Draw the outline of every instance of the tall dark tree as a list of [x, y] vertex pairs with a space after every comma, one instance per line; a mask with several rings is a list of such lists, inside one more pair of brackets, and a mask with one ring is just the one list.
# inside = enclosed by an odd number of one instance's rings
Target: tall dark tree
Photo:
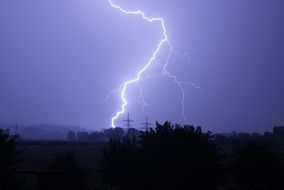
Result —
[[14, 138], [10, 136], [8, 130], [6, 130], [0, 129], [0, 189], [3, 190], [17, 189], [18, 187], [18, 181], [16, 181], [16, 177], [12, 175], [17, 169], [19, 165], [20, 161], [19, 156], [21, 152], [16, 146], [16, 142]]
[[122, 143], [116, 142], [111, 142], [110, 146], [105, 150], [103, 166], [104, 176], [104, 182], [118, 189], [177, 189], [191, 189], [195, 190], [202, 189], [217, 189], [223, 178], [223, 173], [221, 163], [222, 159], [212, 141], [210, 132], [203, 133], [200, 127], [173, 125], [166, 121], [163, 125], [157, 123], [155, 129], [142, 133], [140, 144], [132, 145], [129, 140]]

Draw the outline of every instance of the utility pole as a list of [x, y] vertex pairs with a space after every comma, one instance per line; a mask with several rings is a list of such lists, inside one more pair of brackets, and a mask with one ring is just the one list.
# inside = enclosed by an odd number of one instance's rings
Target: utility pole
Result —
[[130, 117], [128, 112], [127, 117], [127, 119], [122, 121], [127, 123], [126, 124], [125, 126], [127, 126], [127, 130], [130, 130], [128, 129], [132, 126], [131, 122], [132, 124], [133, 120], [130, 120]]
[[147, 129], [145, 130], [148, 131], [150, 127], [150, 126], [153, 124], [148, 121], [148, 117], [146, 117], [146, 119], [145, 123], [142, 123], [143, 127], [144, 125], [143, 129]]

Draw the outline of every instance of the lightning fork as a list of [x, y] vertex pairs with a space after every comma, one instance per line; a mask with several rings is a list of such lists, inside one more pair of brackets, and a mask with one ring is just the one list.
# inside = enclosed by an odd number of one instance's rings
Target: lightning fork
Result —
[[168, 40], [167, 32], [166, 31], [164, 22], [163, 18], [150, 18], [145, 15], [145, 13], [140, 10], [134, 11], [129, 11], [125, 10], [119, 6], [113, 3], [112, 0], [108, 0], [111, 7], [117, 9], [123, 13], [129, 15], [138, 15], [142, 17], [145, 20], [151, 23], [154, 22], [160, 22], [161, 25], [163, 30], [163, 38], [158, 44], [152, 56], [148, 61], [144, 67], [137, 73], [136, 77], [130, 80], [125, 81], [121, 92], [121, 98], [123, 103], [122, 104], [120, 109], [111, 120], [111, 125], [114, 129], [115, 127], [115, 121], [119, 116], [125, 112], [125, 108], [127, 104], [127, 101], [125, 97], [125, 93], [127, 89], [128, 85], [135, 83], [140, 80], [142, 73], [144, 73], [153, 62], [155, 60], [156, 56], [159, 52], [162, 45], [167, 42], [168, 43], [170, 44]]
[[[158, 22], [161, 24], [163, 32], [163, 37], [158, 44], [155, 50], [150, 58], [143, 68], [138, 72], [135, 78], [125, 81], [123, 84], [122, 90], [120, 96], [121, 96], [122, 104], [120, 109], [111, 119], [111, 125], [114, 129], [115, 127], [115, 121], [119, 116], [125, 112], [125, 108], [128, 102], [125, 96], [126, 91], [128, 86], [134, 83], [136, 83], [140, 80], [141, 76], [149, 67], [154, 61], [162, 46], [165, 42], [168, 45], [170, 50], [168, 55], [166, 58], [166, 62], [164, 66], [163, 65], [162, 75], [165, 75], [173, 79], [181, 91], [182, 93], [182, 99], [181, 103], [182, 109], [182, 115], [184, 119], [184, 120], [187, 124], [187, 119], [185, 113], [185, 108], [184, 104], [185, 98], [185, 90], [183, 86], [184, 85], [191, 85], [197, 88], [199, 88], [198, 86], [192, 83], [185, 82], [183, 81], [179, 81], [176, 76], [171, 74], [167, 69], [171, 55], [174, 53], [179, 57], [189, 56], [188, 55], [187, 53], [180, 55], [173, 47], [168, 39], [167, 32], [165, 27], [165, 23], [163, 19], [164, 18], [157, 17], [151, 18], [147, 17], [143, 11], [139, 10], [134, 11], [130, 11], [126, 10], [119, 6], [115, 4], [114, 4], [112, 0], [108, 0], [110, 6], [114, 8], [127, 15], [136, 15], [140, 16], [145, 20], [150, 23], [154, 22]], [[142, 96], [142, 91], [140, 87], [139, 89]]]

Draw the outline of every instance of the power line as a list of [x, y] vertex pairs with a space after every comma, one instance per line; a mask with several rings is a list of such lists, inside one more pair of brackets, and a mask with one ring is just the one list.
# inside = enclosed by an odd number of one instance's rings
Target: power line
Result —
[[153, 124], [148, 121], [148, 117], [146, 117], [146, 119], [145, 123], [142, 123], [143, 127], [144, 125], [143, 130], [144, 128], [147, 132], [148, 131], [150, 127], [150, 126]]
[[131, 123], [135, 121], [131, 120], [130, 119], [129, 112], [127, 115], [127, 119], [121, 121], [126, 122], [126, 125], [125, 125], [129, 131], [129, 128], [133, 125]]

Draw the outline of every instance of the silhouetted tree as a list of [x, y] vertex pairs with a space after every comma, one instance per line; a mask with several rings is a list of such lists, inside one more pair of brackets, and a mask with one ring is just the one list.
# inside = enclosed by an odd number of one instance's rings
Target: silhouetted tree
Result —
[[277, 138], [270, 132], [266, 132], [262, 135], [257, 133], [251, 133], [253, 134], [246, 133], [241, 132], [241, 133], [222, 134], [218, 134], [214, 135], [214, 140], [216, 144], [221, 146], [226, 145], [234, 146], [234, 145], [238, 146], [242, 145], [242, 146], [246, 144], [251, 142], [255, 142], [266, 145], [280, 145], [282, 144], [280, 140]]
[[16, 144], [15, 139], [10, 136], [7, 130], [0, 129], [0, 188], [1, 190], [5, 190], [18, 189], [18, 182], [15, 176], [13, 176], [13, 172], [18, 168], [18, 164], [20, 163], [19, 155], [21, 152], [16, 146]]
[[156, 128], [142, 133], [140, 144], [131, 144], [131, 141], [125, 141], [122, 143], [115, 141], [111, 141], [109, 147], [105, 148], [103, 162], [104, 182], [114, 188], [119, 190], [152, 189], [190, 189], [194, 190], [205, 189], [217, 189], [223, 178], [223, 174], [221, 162], [222, 158], [219, 154], [214, 144], [211, 139], [211, 133], [203, 133], [200, 127], [172, 125], [168, 121], [162, 125], [157, 122]]
[[254, 143], [250, 143], [242, 147], [236, 149], [233, 161], [231, 170], [232, 170], [233, 177], [236, 189], [247, 190], [277, 190], [284, 189], [284, 184], [283, 171], [279, 157], [275, 153], [271, 152], [264, 146], [259, 144]]
[[79, 165], [78, 161], [75, 159], [74, 152], [66, 152], [63, 154], [55, 155], [52, 161], [48, 166], [48, 170], [53, 171], [54, 171], [54, 173], [46, 174], [46, 176], [43, 176], [39, 185], [39, 189], [46, 190], [83, 190], [87, 189], [88, 175], [87, 171]]
[[104, 133], [107, 138], [113, 141], [123, 141], [123, 139], [125, 135], [125, 133], [123, 129], [119, 127], [117, 127], [113, 129], [114, 128], [112, 128], [104, 130]]

